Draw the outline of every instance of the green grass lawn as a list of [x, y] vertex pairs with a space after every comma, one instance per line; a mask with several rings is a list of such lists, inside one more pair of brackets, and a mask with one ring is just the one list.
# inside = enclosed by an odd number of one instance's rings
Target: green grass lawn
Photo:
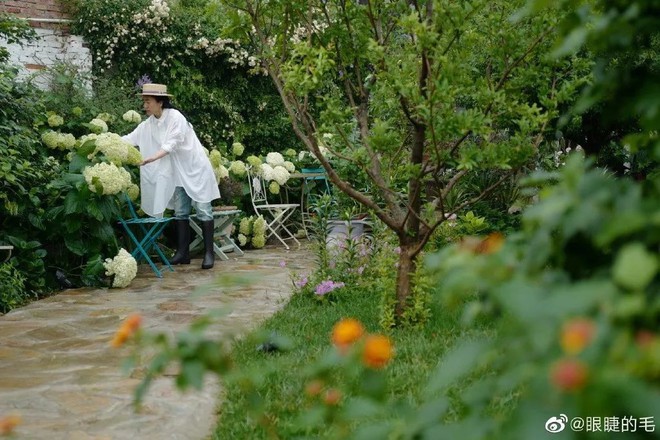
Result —
[[[322, 303], [313, 298], [294, 295], [289, 303], [254, 332], [234, 345], [235, 371], [243, 373], [249, 372], [261, 381], [256, 388], [258, 399], [237, 382], [229, 380], [223, 396], [215, 439], [302, 438], [305, 433], [310, 438], [334, 438], [337, 434], [327, 430], [309, 433], [301, 432], [295, 425], [296, 416], [310, 403], [304, 391], [306, 383], [304, 373], [307, 367], [331, 346], [330, 335], [334, 324], [340, 319], [350, 317], [360, 320], [368, 332], [376, 333], [381, 331], [378, 327], [380, 294], [374, 292], [358, 292], [352, 291], [344, 293], [336, 303]], [[456, 317], [434, 306], [431, 320], [425, 326], [412, 329], [395, 329], [390, 333], [395, 349], [395, 357], [386, 369], [390, 397], [415, 403], [431, 370], [437, 365], [439, 357], [460, 337], [465, 337]], [[291, 350], [284, 352], [265, 353], [257, 350], [258, 336], [263, 333], [285, 335], [291, 339]], [[257, 401], [261, 402], [262, 416], [256, 421], [251, 410]]]

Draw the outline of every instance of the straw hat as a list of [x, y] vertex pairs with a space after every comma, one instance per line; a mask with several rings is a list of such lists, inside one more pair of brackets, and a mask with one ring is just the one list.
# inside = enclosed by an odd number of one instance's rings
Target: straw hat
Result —
[[163, 96], [172, 97], [173, 95], [167, 93], [167, 86], [163, 84], [148, 83], [143, 85], [141, 96]]

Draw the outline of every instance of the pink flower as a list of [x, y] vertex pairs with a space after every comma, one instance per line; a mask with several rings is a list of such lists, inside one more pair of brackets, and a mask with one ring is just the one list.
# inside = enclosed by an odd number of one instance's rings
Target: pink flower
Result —
[[307, 276], [305, 275], [302, 276], [302, 277], [294, 282], [294, 285], [298, 288], [302, 288], [307, 285], [308, 281], [309, 281]]
[[401, 254], [401, 249], [398, 245], [394, 250], [395, 253], [397, 254]]
[[315, 288], [315, 294], [322, 296], [334, 290], [345, 286], [345, 283], [341, 282], [335, 282], [331, 280], [325, 280], [318, 284]]
[[281, 262], [280, 260], [279, 266], [282, 268], [286, 267], [286, 261], [282, 260]]

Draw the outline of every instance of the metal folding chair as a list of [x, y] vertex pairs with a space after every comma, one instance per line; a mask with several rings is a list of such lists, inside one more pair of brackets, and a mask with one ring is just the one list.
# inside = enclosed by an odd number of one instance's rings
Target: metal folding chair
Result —
[[[156, 252], [162, 262], [170, 271], [174, 271], [168, 260], [158, 244], [157, 241], [170, 221], [177, 219], [177, 217], [164, 217], [160, 218], [148, 217], [139, 217], [132, 202], [125, 193], [124, 196], [131, 218], [120, 218], [119, 223], [121, 224], [133, 243], [135, 247], [131, 252], [132, 256], [139, 262], [142, 258], [149, 264], [151, 268], [158, 277], [162, 278], [162, 274], [149, 255], [152, 249]], [[133, 231], [132, 227], [137, 231], [139, 231], [137, 236]]]
[[[273, 204], [269, 203], [267, 196], [267, 187], [264, 182], [262, 177], [254, 175], [248, 171], [247, 175], [249, 184], [252, 204], [257, 215], [264, 215], [269, 232], [266, 238], [267, 239], [274, 235], [288, 250], [290, 248], [284, 240], [294, 240], [300, 247], [300, 243], [296, 238], [292, 232], [287, 228], [285, 224], [288, 220], [301, 205], [285, 203]], [[279, 233], [286, 234], [283, 238]]]

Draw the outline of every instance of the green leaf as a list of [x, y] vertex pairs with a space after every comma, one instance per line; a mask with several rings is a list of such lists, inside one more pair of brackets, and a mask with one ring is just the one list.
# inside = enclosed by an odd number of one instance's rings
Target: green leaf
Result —
[[81, 237], [77, 236], [65, 236], [65, 244], [68, 249], [73, 253], [77, 255], [81, 256], [85, 254], [86, 248], [85, 241]]
[[386, 420], [374, 424], [361, 427], [357, 430], [352, 438], [356, 440], [362, 440], [385, 439], [390, 438], [389, 435], [393, 428], [394, 422], [391, 420]]
[[184, 389], [190, 386], [200, 390], [202, 387], [205, 368], [203, 363], [195, 359], [190, 360], [185, 360], [183, 363], [181, 372], [179, 376], [177, 376], [177, 385], [180, 389]]
[[82, 156], [79, 154], [74, 154], [69, 165], [69, 173], [80, 173], [83, 169], [91, 164], [91, 163], [86, 156]]
[[557, 58], [574, 53], [584, 44], [588, 35], [588, 29], [585, 27], [579, 27], [574, 30], [562, 40], [561, 46], [554, 50], [551, 55]]
[[427, 396], [431, 396], [440, 391], [445, 389], [462, 377], [470, 373], [479, 363], [483, 356], [484, 351], [488, 348], [485, 341], [467, 341], [452, 349], [440, 362], [435, 371], [431, 376], [425, 391]]
[[651, 281], [656, 276], [658, 269], [658, 257], [648, 252], [642, 243], [636, 242], [627, 245], [621, 249], [617, 255], [612, 271], [614, 280], [622, 287], [632, 290], [643, 290]]
[[382, 406], [377, 402], [371, 399], [363, 397], [353, 397], [348, 399], [344, 406], [343, 410], [346, 415], [352, 419], [369, 418], [376, 416], [382, 411]]

